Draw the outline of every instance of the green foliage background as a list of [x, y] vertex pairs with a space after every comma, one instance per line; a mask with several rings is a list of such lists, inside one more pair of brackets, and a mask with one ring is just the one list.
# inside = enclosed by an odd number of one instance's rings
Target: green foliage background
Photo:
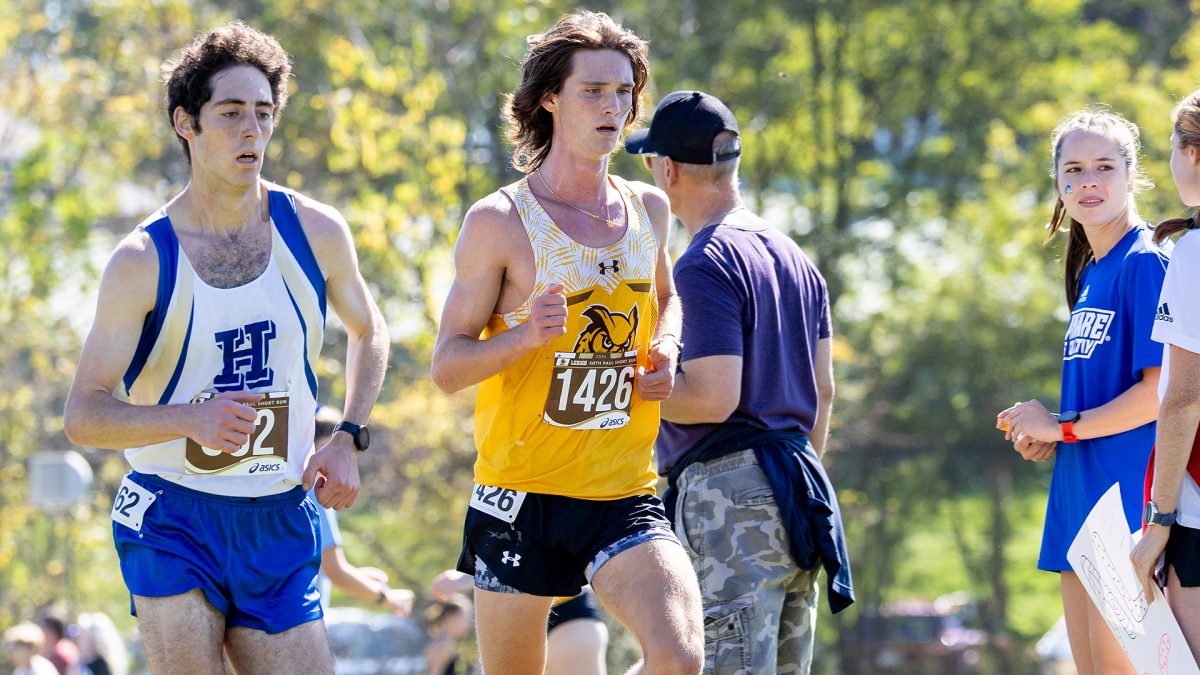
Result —
[[[753, 205], [798, 240], [824, 270], [834, 293], [838, 395], [828, 462], [842, 497], [861, 605], [968, 589], [980, 601], [984, 623], [1020, 648], [990, 655], [983, 667], [997, 673], [1028, 668], [1029, 646], [1059, 614], [1056, 578], [1033, 571], [1050, 467], [1024, 463], [993, 429], [994, 413], [1017, 399], [1036, 397], [1055, 407], [1064, 309], [1060, 290], [1059, 245], [1042, 246], [1050, 207], [1048, 132], [1062, 115], [1089, 104], [1106, 103], [1142, 127], [1145, 169], [1160, 187], [1139, 199], [1144, 216], [1153, 221], [1181, 212], [1166, 165], [1172, 103], [1200, 84], [1200, 42], [1194, 4], [1183, 0], [734, 0], [628, 0], [592, 3], [651, 41], [652, 73], [647, 109], [668, 91], [696, 86], [728, 101], [743, 127], [743, 188]], [[501, 133], [501, 97], [515, 85], [526, 38], [575, 6], [554, 0], [254, 1], [0, 0], [0, 390], [0, 624], [9, 625], [50, 599], [109, 612], [130, 626], [106, 518], [110, 495], [125, 467], [114, 452], [83, 450], [98, 474], [91, 501], [54, 517], [30, 508], [25, 470], [31, 452], [70, 448], [61, 430], [62, 408], [105, 256], [118, 238], [185, 183], [188, 172], [162, 111], [158, 66], [197, 33], [237, 18], [278, 36], [295, 60], [292, 97], [270, 148], [265, 175], [339, 207], [352, 224], [366, 276], [394, 331], [393, 362], [373, 420], [378, 440], [363, 465], [365, 492], [344, 521], [350, 557], [374, 561], [417, 589], [455, 560], [471, 468], [470, 393], [447, 397], [426, 376], [436, 321], [450, 276], [449, 253], [466, 206], [515, 177]], [[344, 337], [333, 327], [320, 378], [326, 401], [341, 401]], [[829, 659], [858, 608], [834, 618], [822, 610], [820, 640]], [[649, 180], [629, 157], [617, 155], [614, 171]]]

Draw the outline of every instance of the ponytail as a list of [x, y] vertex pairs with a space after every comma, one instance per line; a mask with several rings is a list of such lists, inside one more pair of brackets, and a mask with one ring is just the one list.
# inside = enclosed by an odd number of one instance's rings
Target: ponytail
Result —
[[1161, 244], [1168, 238], [1182, 232], [1197, 228], [1197, 214], [1195, 213], [1187, 218], [1176, 218], [1167, 220], [1160, 223], [1154, 228], [1154, 233], [1153, 237], [1156, 244]]

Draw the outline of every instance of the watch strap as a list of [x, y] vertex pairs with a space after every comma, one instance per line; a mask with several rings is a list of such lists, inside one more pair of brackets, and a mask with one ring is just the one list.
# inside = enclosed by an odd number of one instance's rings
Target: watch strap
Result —
[[334, 427], [333, 432], [344, 431], [350, 435], [357, 450], [362, 451], [366, 449], [360, 444], [360, 434], [365, 427], [362, 425], [343, 420]]
[[1178, 516], [1178, 511], [1174, 511], [1169, 513], [1163, 513], [1159, 511], [1157, 505], [1151, 500], [1146, 503], [1144, 515], [1144, 521], [1146, 525], [1152, 524], [1169, 527], [1176, 523]]
[[1068, 443], [1075, 443], [1079, 441], [1078, 437], [1074, 434], [1072, 421], [1068, 421], [1066, 422], [1060, 422], [1060, 426], [1062, 431], [1063, 442]]

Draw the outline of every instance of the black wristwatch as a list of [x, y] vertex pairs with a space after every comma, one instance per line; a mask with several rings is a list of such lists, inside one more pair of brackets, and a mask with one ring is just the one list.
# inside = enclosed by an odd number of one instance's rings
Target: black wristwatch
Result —
[[1161, 513], [1153, 500], [1147, 502], [1145, 506], [1143, 519], [1144, 523], [1148, 525], [1153, 524], [1168, 527], [1172, 526], [1177, 521], [1177, 511], [1166, 513]]
[[334, 427], [333, 432], [343, 431], [347, 433], [352, 437], [355, 448], [359, 451], [364, 451], [369, 447], [371, 438], [370, 431], [366, 425], [359, 425], [343, 420]]

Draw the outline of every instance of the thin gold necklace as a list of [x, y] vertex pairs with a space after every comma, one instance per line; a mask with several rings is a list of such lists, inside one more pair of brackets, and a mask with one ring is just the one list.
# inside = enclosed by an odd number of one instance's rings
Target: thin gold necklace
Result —
[[577, 206], [561, 196], [550, 186], [539, 168], [537, 172], [541, 182], [551, 193], [557, 200], [573, 209], [594, 219], [610, 225], [619, 226], [620, 223], [607, 217], [610, 215], [609, 206], [607, 199], [608, 186], [606, 177], [605, 188], [605, 217], [599, 216]]

